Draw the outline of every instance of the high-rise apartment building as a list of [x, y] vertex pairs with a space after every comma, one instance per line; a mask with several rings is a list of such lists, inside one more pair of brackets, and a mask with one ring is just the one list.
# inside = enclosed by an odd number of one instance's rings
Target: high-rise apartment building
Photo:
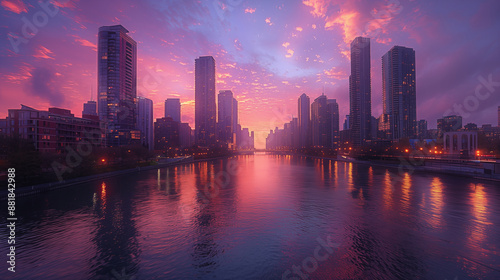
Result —
[[335, 99], [328, 99], [324, 94], [315, 99], [311, 106], [311, 117], [312, 139], [312, 143], [314, 147], [330, 148], [334, 147], [334, 142], [338, 145], [338, 129], [339, 125], [338, 116], [338, 105]]
[[340, 142], [340, 138], [339, 111], [339, 106], [335, 99], [327, 99], [329, 119], [330, 117], [331, 121], [331, 137], [332, 141], [331, 145], [332, 148], [336, 148], [339, 146]]
[[299, 97], [298, 102], [298, 119], [299, 141], [299, 147], [301, 148], [306, 147], [310, 145], [310, 137], [311, 133], [310, 126], [310, 98], [304, 93]]
[[97, 105], [96, 101], [89, 101], [85, 103], [84, 102], [83, 107], [82, 116], [85, 115], [97, 116]]
[[417, 134], [416, 105], [416, 92], [415, 51], [411, 48], [399, 46], [393, 46], [382, 58], [382, 75], [383, 97], [383, 113], [389, 116], [389, 130], [387, 134], [391, 139], [396, 140], [403, 138], [414, 138]]
[[176, 98], [168, 98], [165, 102], [165, 113], [164, 117], [166, 118], [169, 117], [173, 119], [175, 121], [180, 123], [181, 121], [181, 108], [180, 99]]
[[350, 137], [354, 146], [360, 146], [370, 139], [371, 129], [371, 96], [370, 57], [370, 38], [358, 37], [351, 42], [351, 74], [349, 78], [350, 120]]
[[154, 132], [153, 123], [154, 123], [153, 116], [153, 100], [143, 97], [137, 97], [137, 110], [136, 108], [137, 115], [137, 128], [141, 133], [141, 144], [146, 147], [150, 150], [154, 150], [154, 143], [153, 130]]
[[208, 147], [216, 144], [216, 112], [215, 89], [216, 80], [215, 79], [215, 59], [211, 56], [203, 56], [195, 59], [195, 139], [198, 146]]
[[220, 90], [218, 96], [218, 135], [218, 140], [226, 143], [227, 144], [236, 143], [235, 135], [237, 127], [237, 121], [238, 117], [237, 108], [237, 102], [233, 95], [232, 90]]
[[109, 146], [117, 146], [130, 144], [134, 137], [134, 131], [136, 128], [136, 107], [135, 103], [136, 93], [137, 65], [137, 44], [131, 37], [127, 35], [129, 31], [119, 24], [114, 26], [103, 26], [99, 28], [98, 41], [98, 104], [99, 118], [105, 127], [107, 144]]

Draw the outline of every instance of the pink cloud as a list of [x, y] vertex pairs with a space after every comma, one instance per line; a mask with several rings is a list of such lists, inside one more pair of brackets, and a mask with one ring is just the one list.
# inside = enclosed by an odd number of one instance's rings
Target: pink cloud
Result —
[[2, 6], [7, 10], [15, 13], [18, 14], [23, 13], [21, 12], [27, 13], [27, 9], [24, 3], [20, 0], [2, 0], [0, 3], [1, 7]]
[[246, 8], [245, 11], [245, 13], [250, 13], [251, 14], [256, 12], [256, 9], [254, 8]]
[[37, 49], [37, 50], [35, 54], [33, 56], [37, 58], [48, 59], [53, 59], [55, 58], [50, 56], [53, 52], [46, 48], [47, 47], [41, 46]]
[[83, 46], [92, 48], [93, 51], [97, 51], [97, 45], [87, 40], [80, 38], [76, 36], [73, 37], [76, 37], [75, 42], [76, 42]]

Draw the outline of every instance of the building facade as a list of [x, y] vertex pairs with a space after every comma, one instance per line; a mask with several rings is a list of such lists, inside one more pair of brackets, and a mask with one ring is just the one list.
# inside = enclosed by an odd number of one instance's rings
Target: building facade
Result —
[[86, 115], [97, 116], [97, 102], [95, 101], [89, 101], [85, 103], [84, 103], [83, 107], [82, 116]]
[[477, 131], [453, 131], [449, 132], [444, 132], [444, 147], [443, 149], [446, 155], [459, 155], [467, 157], [471, 157], [475, 155], [475, 152], [478, 148], [478, 135]]
[[428, 138], [427, 127], [427, 121], [425, 120], [419, 120], [417, 126], [417, 132], [418, 138], [423, 139]]
[[181, 148], [186, 148], [191, 147], [193, 143], [191, 135], [192, 134], [192, 130], [189, 124], [187, 123], [180, 123], [179, 134], [179, 143]]
[[131, 37], [127, 35], [128, 30], [119, 24], [114, 26], [103, 26], [99, 28], [98, 41], [98, 104], [99, 118], [105, 127], [106, 133], [107, 146], [114, 146], [129, 145], [135, 137], [134, 136], [136, 128], [136, 108], [135, 101], [136, 97], [137, 63], [137, 44]]
[[313, 147], [334, 148], [339, 144], [339, 118], [338, 105], [335, 99], [328, 99], [324, 94], [315, 99], [311, 106], [311, 117], [312, 139], [312, 143]]
[[164, 116], [165, 118], [169, 117], [173, 119], [175, 121], [180, 123], [181, 121], [181, 106], [180, 99], [176, 98], [168, 98], [165, 102], [165, 112]]
[[411, 48], [399, 46], [393, 46], [382, 58], [382, 73], [383, 113], [389, 116], [389, 130], [387, 133], [391, 140], [397, 140], [403, 138], [414, 138], [417, 134], [416, 104], [415, 51]]
[[460, 130], [462, 127], [462, 116], [452, 115], [450, 116], [446, 116], [441, 119], [438, 119], [437, 122], [438, 137], [440, 138], [442, 137], [444, 132], [450, 132]]
[[62, 154], [66, 153], [71, 149], [78, 149], [78, 145], [85, 145], [89, 144], [98, 147], [103, 146], [104, 131], [101, 131], [100, 123], [97, 116], [87, 116], [83, 118], [75, 117], [70, 110], [55, 108], [49, 108], [48, 111], [40, 111], [24, 105], [19, 109], [9, 109], [8, 112], [6, 134], [12, 137], [19, 137], [32, 142], [37, 150], [44, 153], [53, 153]]
[[339, 106], [336, 100], [337, 99], [328, 99], [327, 102], [328, 106], [328, 110], [329, 116], [331, 120], [331, 137], [332, 141], [331, 146], [333, 148], [338, 148], [340, 144], [340, 129]]
[[299, 142], [299, 147], [304, 148], [309, 146], [311, 142], [310, 115], [310, 98], [304, 93], [298, 98], [298, 120]]
[[215, 59], [211, 56], [203, 56], [195, 59], [195, 135], [196, 145], [204, 147], [208, 147], [216, 144], [216, 113], [215, 86], [216, 82], [215, 77], [216, 70], [215, 65]]
[[360, 146], [366, 143], [366, 141], [370, 139], [371, 129], [371, 82], [370, 69], [371, 65], [370, 58], [370, 38], [358, 37], [351, 42], [351, 74], [349, 78], [350, 122], [350, 135], [351, 141], [354, 146]]
[[137, 97], [137, 110], [136, 108], [137, 115], [137, 128], [141, 133], [141, 144], [146, 147], [150, 150], [154, 150], [154, 133], [153, 122], [154, 124], [153, 115], [153, 100], [143, 97]]
[[220, 90], [218, 96], [218, 139], [219, 141], [229, 145], [235, 147], [236, 143], [236, 134], [238, 119], [238, 115], [237, 100], [233, 96], [232, 90]]
[[172, 149], [180, 147], [180, 136], [179, 138], [180, 130], [180, 124], [169, 117], [157, 119], [154, 125], [154, 149], [157, 150], [166, 152], [170, 149]]

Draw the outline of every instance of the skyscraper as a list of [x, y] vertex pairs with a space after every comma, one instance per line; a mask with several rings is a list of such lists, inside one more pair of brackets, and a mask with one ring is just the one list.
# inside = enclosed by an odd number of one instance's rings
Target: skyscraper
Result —
[[153, 150], [154, 146], [153, 129], [153, 103], [151, 99], [146, 98], [142, 97], [137, 97], [137, 128], [141, 133], [141, 144], [146, 147], [150, 150]]
[[195, 139], [197, 145], [207, 147], [216, 144], [216, 112], [215, 89], [215, 59], [211, 56], [203, 56], [195, 59]]
[[235, 143], [234, 141], [237, 123], [237, 102], [233, 95], [232, 90], [220, 90], [218, 96], [218, 136], [219, 141], [222, 141], [228, 144]]
[[331, 125], [331, 142], [332, 148], [337, 148], [340, 143], [340, 135], [339, 133], [340, 129], [339, 122], [339, 106], [335, 99], [329, 99], [327, 100], [328, 108], [328, 114], [330, 119]]
[[189, 124], [190, 123], [180, 123], [179, 132], [179, 143], [181, 148], [191, 147], [191, 132], [192, 130]]
[[350, 119], [350, 137], [354, 146], [359, 146], [364, 144], [370, 138], [371, 126], [371, 91], [370, 62], [370, 38], [358, 37], [351, 42], [351, 74], [349, 78]]
[[85, 115], [97, 116], [97, 105], [96, 101], [88, 101], [88, 102], [83, 104], [83, 107], [82, 116]]
[[180, 123], [175, 121], [170, 117], [162, 118], [156, 120], [154, 124], [154, 144], [155, 150], [161, 150], [165, 152], [169, 150], [169, 148], [178, 148], [180, 145], [180, 136], [179, 138]]
[[440, 138], [443, 137], [443, 133], [446, 132], [457, 131], [461, 129], [462, 127], [462, 116], [452, 115], [450, 116], [446, 116], [441, 119], [438, 119], [437, 122], [438, 137]]
[[181, 121], [181, 108], [180, 99], [176, 98], [168, 98], [165, 102], [165, 118], [170, 117], [175, 121], [180, 123]]
[[424, 139], [427, 138], [427, 121], [425, 120], [419, 120], [417, 123], [417, 134], [420, 139]]
[[136, 42], [132, 38], [127, 35], [128, 30], [119, 24], [114, 26], [103, 26], [99, 28], [98, 41], [98, 97], [99, 117], [105, 126], [107, 137], [107, 146], [114, 146], [125, 145], [130, 144], [133, 137], [132, 132], [136, 126], [135, 100], [136, 96], [137, 48]]
[[314, 147], [319, 147], [330, 148], [332, 145], [332, 119], [331, 115], [329, 111], [328, 99], [324, 94], [315, 99], [311, 106], [311, 117], [312, 139], [312, 143]]
[[392, 137], [391, 139], [397, 140], [403, 138], [411, 138], [416, 136], [416, 129], [417, 125], [416, 112], [415, 52], [413, 49], [400, 46], [393, 46], [382, 58], [382, 73], [383, 95], [383, 112], [389, 116], [389, 133]]
[[[237, 137], [238, 129], [239, 114], [238, 113], [238, 102], [233, 96], [233, 105], [232, 110], [233, 108], [232, 118], [233, 136], [233, 138], [235, 138]], [[237, 139], [233, 139], [233, 141], [235, 144], [236, 140]]]
[[310, 98], [304, 93], [298, 98], [298, 119], [299, 139], [299, 147], [303, 148], [309, 146], [310, 142], [309, 143], [310, 135]]

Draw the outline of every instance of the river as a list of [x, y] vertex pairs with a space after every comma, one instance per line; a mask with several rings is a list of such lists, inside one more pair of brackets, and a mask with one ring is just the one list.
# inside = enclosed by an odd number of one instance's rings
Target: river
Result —
[[8, 235], [6, 228], [6, 211], [0, 212], [2, 224], [0, 251], [4, 256], [3, 279], [338, 279], [500, 279], [500, 187], [498, 183], [440, 174], [415, 173], [359, 164], [292, 156], [257, 154], [228, 159], [194, 163], [118, 176], [17, 199], [16, 246], [16, 273], [7, 271]]

